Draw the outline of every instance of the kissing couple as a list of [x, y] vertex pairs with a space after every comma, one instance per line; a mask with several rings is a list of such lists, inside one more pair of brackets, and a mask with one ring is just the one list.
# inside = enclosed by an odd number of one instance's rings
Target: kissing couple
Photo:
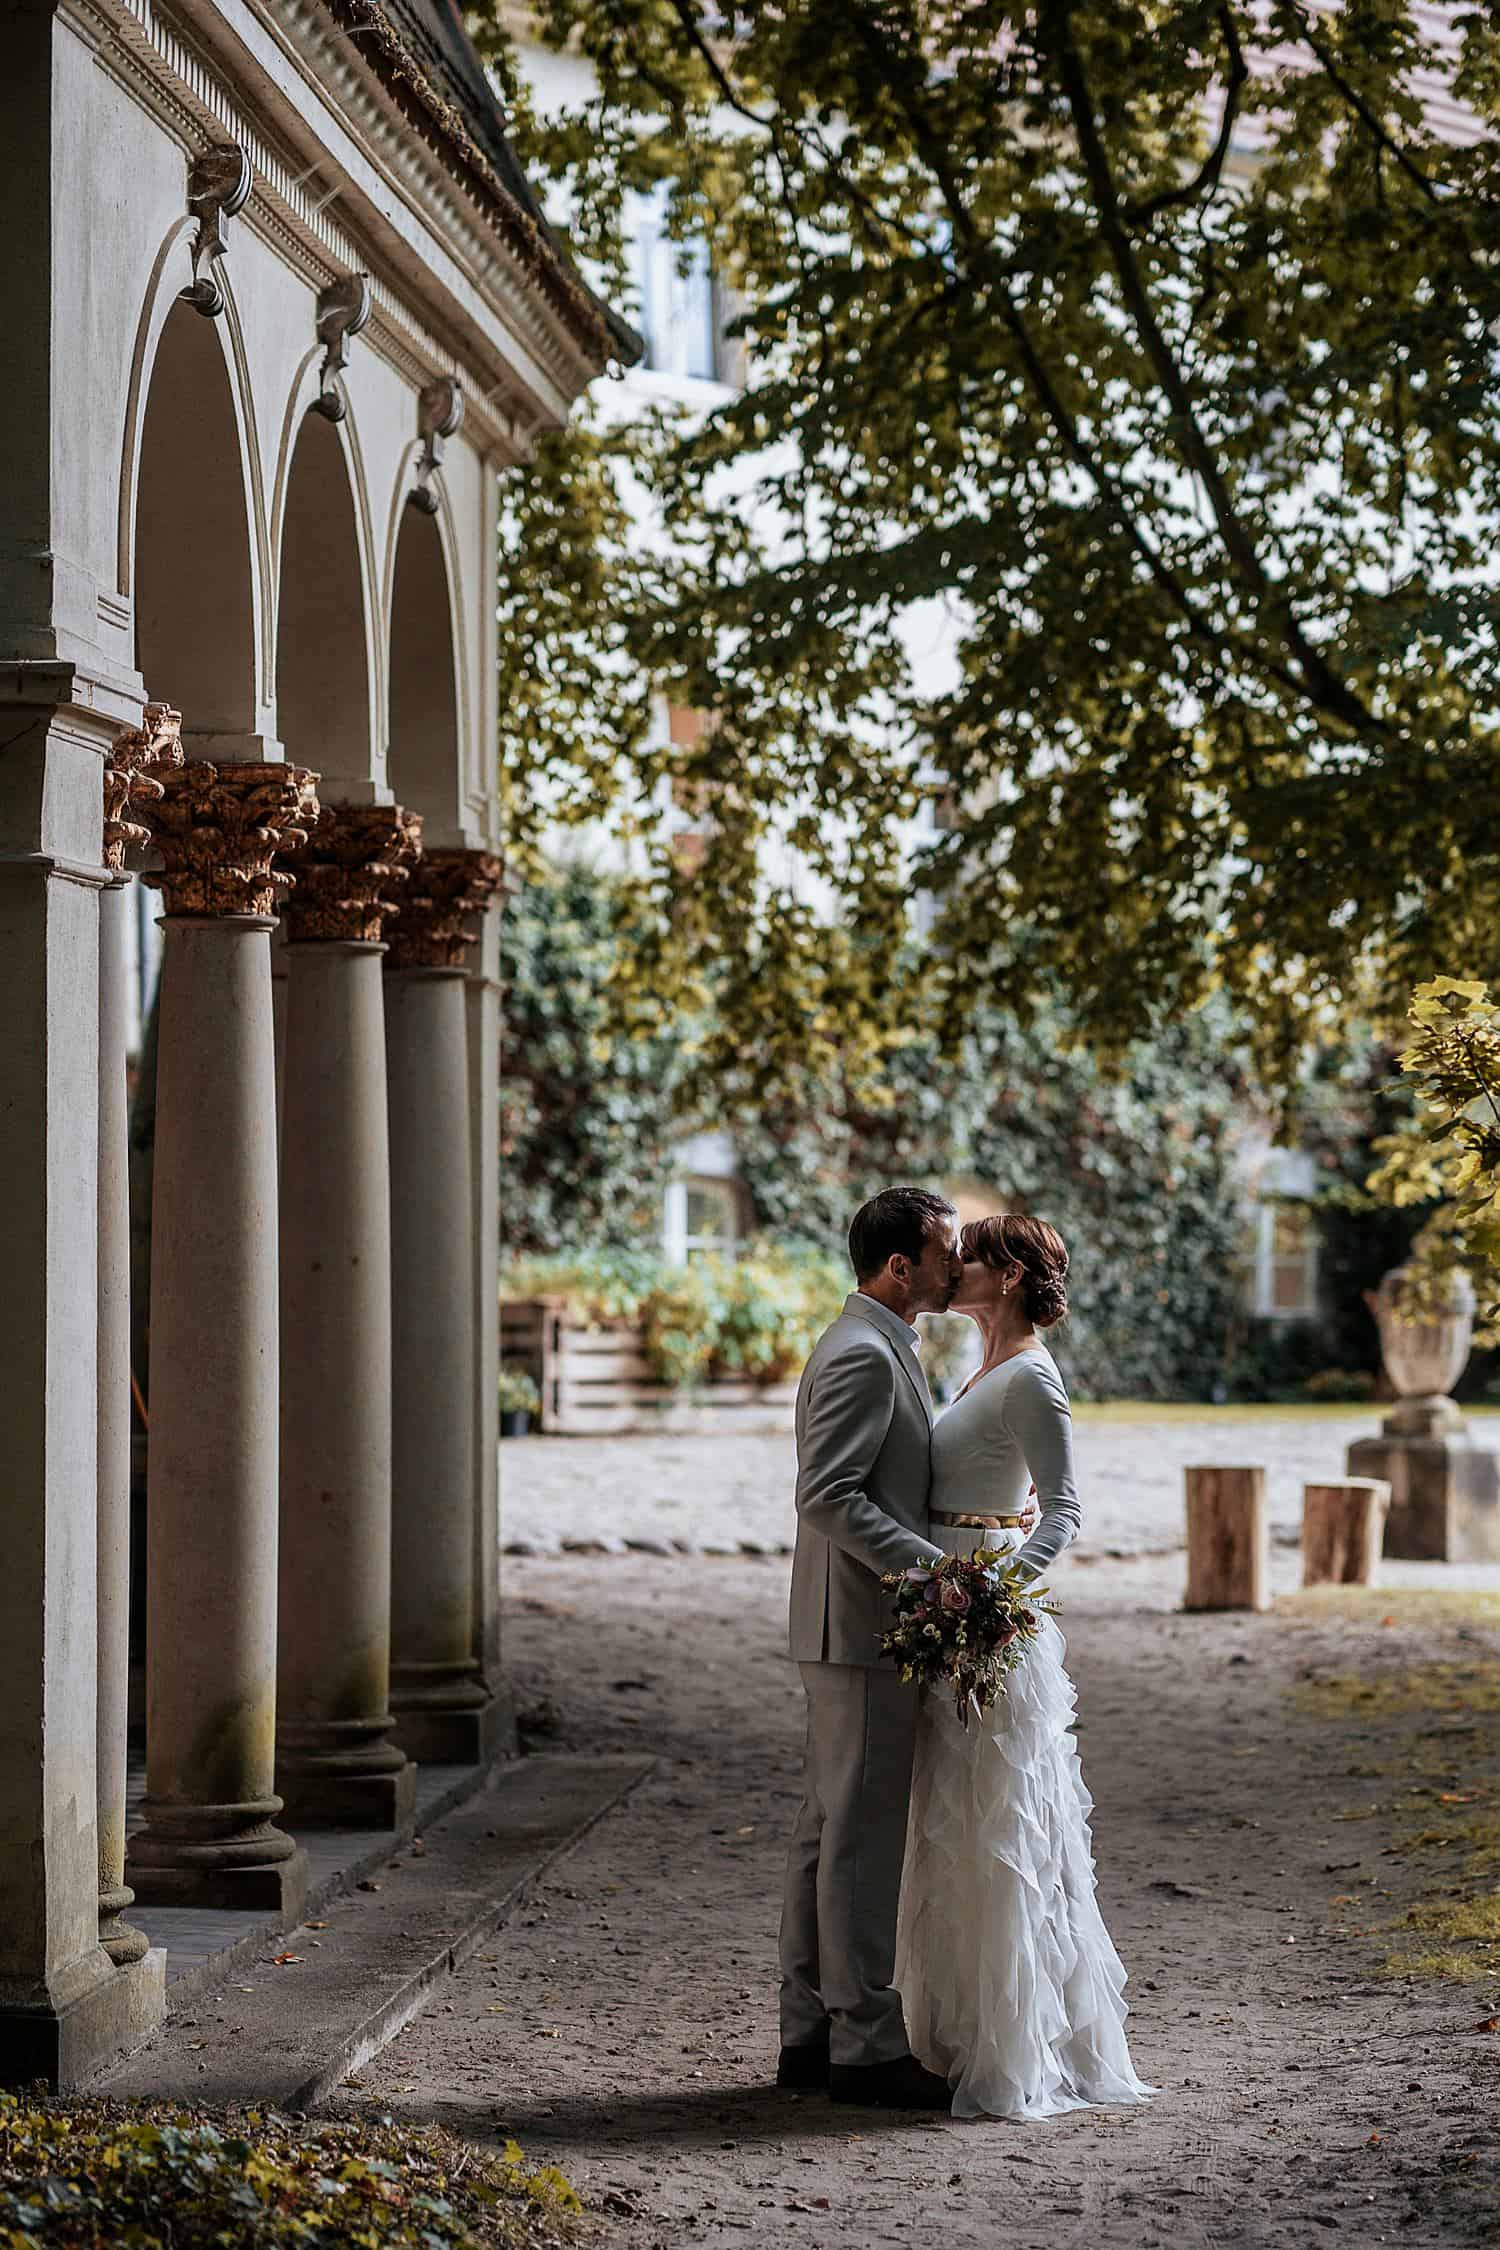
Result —
[[[797, 1528], [791, 1584], [790, 1647], [808, 1700], [804, 1797], [790, 1841], [782, 1921], [779, 2085], [853, 2104], [1022, 2120], [1150, 2098], [1125, 2043], [1124, 1971], [1097, 1907], [1087, 1793], [1072, 1732], [1075, 1701], [1060, 1632], [1049, 1617], [995, 1705], [965, 1726], [948, 1696], [907, 1685], [879, 1644], [892, 1619], [881, 1576], [950, 1555], [1000, 1549], [1034, 1582], [1081, 1528], [1066, 1387], [1040, 1335], [1066, 1314], [1068, 1253], [1057, 1231], [1037, 1218], [1009, 1215], [964, 1225], [946, 1198], [905, 1185], [881, 1192], [855, 1214], [848, 1236], [856, 1288], [812, 1352], [796, 1398]], [[984, 1343], [980, 1368], [936, 1423], [919, 1354], [915, 1315], [948, 1310], [973, 1319]]]

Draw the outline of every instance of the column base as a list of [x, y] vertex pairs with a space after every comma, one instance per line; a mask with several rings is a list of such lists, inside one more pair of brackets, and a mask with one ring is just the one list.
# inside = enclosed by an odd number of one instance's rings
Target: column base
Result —
[[282, 1802], [275, 1796], [247, 1805], [197, 1805], [145, 1800], [146, 1826], [128, 1840], [126, 1874], [138, 1903], [251, 1911], [295, 1919], [305, 1901], [309, 1880], [307, 1857], [292, 1838], [273, 1824]]
[[409, 1703], [393, 1692], [394, 1738], [410, 1759], [423, 1764], [454, 1764], [487, 1767], [507, 1750], [509, 1707], [477, 1682], [466, 1683], [474, 1700], [460, 1705], [414, 1695]]
[[400, 1831], [412, 1822], [415, 1812], [416, 1768], [409, 1756], [392, 1770], [372, 1773], [309, 1770], [277, 1772], [277, 1787], [283, 1798], [284, 1818], [296, 1829], [350, 1828]]
[[149, 1941], [145, 1933], [124, 1922], [120, 1917], [134, 1901], [134, 1892], [121, 1883], [117, 1887], [101, 1890], [99, 1896], [99, 1943], [112, 1962], [118, 1967], [128, 1966], [140, 1960], [148, 1950]]
[[165, 2014], [166, 1950], [152, 1947], [137, 1960], [121, 1966], [109, 1966], [80, 1993], [59, 2006], [0, 2004], [0, 2084], [21, 2085], [41, 2080], [59, 2091], [84, 2084], [109, 2062], [148, 2038]]

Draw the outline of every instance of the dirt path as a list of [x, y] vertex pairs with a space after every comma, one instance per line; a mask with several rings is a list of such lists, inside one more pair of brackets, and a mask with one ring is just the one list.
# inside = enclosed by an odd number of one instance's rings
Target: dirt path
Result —
[[[658, 1772], [560, 1866], [532, 1908], [456, 1981], [450, 2003], [405, 2031], [341, 2100], [444, 2123], [481, 2140], [513, 2134], [535, 2160], [560, 2163], [622, 2244], [914, 2245], [919, 2250], [1013, 2243], [1035, 2250], [1399, 2242], [1417, 2247], [1500, 2238], [1500, 2153], [1492, 2126], [1500, 2037], [1473, 2029], [1500, 2000], [1500, 1985], [1416, 1982], [1379, 1971], [1389, 1939], [1352, 1933], [1397, 1920], [1426, 1867], [1421, 1854], [1389, 1857], [1390, 1741], [1367, 1721], [1308, 1710], [1298, 1680], [1451, 1656], [1463, 1666], [1500, 1653], [1494, 1628], [1171, 1615], [1162, 1569], [1144, 1562], [1059, 1571], [1106, 1913], [1131, 1975], [1133, 2052], [1162, 2095], [1147, 2111], [1083, 2114], [1037, 2127], [891, 2119], [774, 2093], [774, 1950], [783, 1837], [795, 1803], [801, 1694], [781, 1654], [784, 1564], [633, 1557], [510, 1564], [507, 1656], [553, 1747], [650, 1749]], [[1493, 1747], [1470, 1734], [1459, 1753], [1469, 1764]]]

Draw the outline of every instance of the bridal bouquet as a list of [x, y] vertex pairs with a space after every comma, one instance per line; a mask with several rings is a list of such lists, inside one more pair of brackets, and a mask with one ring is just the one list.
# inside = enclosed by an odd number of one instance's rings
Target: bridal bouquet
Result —
[[895, 1657], [902, 1679], [926, 1686], [944, 1685], [953, 1693], [957, 1715], [966, 1727], [971, 1707], [980, 1715], [1005, 1692], [1005, 1677], [1020, 1665], [1039, 1633], [1043, 1615], [1056, 1609], [1043, 1588], [1026, 1582], [1013, 1556], [989, 1548], [970, 1555], [947, 1555], [885, 1576], [882, 1583], [895, 1594], [896, 1623], [882, 1636], [881, 1652]]

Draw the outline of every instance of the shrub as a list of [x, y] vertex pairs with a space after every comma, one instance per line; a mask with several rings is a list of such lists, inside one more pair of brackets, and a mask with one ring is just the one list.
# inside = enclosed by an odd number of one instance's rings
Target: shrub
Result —
[[579, 2200], [560, 2171], [529, 2174], [516, 2143], [493, 2156], [434, 2129], [407, 2130], [388, 2121], [312, 2124], [254, 2110], [215, 2117], [174, 2106], [55, 2101], [0, 2093], [0, 2243], [60, 2250], [216, 2250], [349, 2250], [536, 2250], [574, 2239]]
[[840, 1265], [817, 1249], [753, 1240], [738, 1259], [703, 1258], [683, 1267], [629, 1253], [520, 1259], [508, 1262], [502, 1274], [501, 1295], [510, 1302], [541, 1296], [562, 1296], [582, 1323], [621, 1320], [639, 1329], [654, 1379], [679, 1389], [699, 1384], [712, 1372], [770, 1383], [799, 1371], [821, 1330], [836, 1314], [850, 1281]]

